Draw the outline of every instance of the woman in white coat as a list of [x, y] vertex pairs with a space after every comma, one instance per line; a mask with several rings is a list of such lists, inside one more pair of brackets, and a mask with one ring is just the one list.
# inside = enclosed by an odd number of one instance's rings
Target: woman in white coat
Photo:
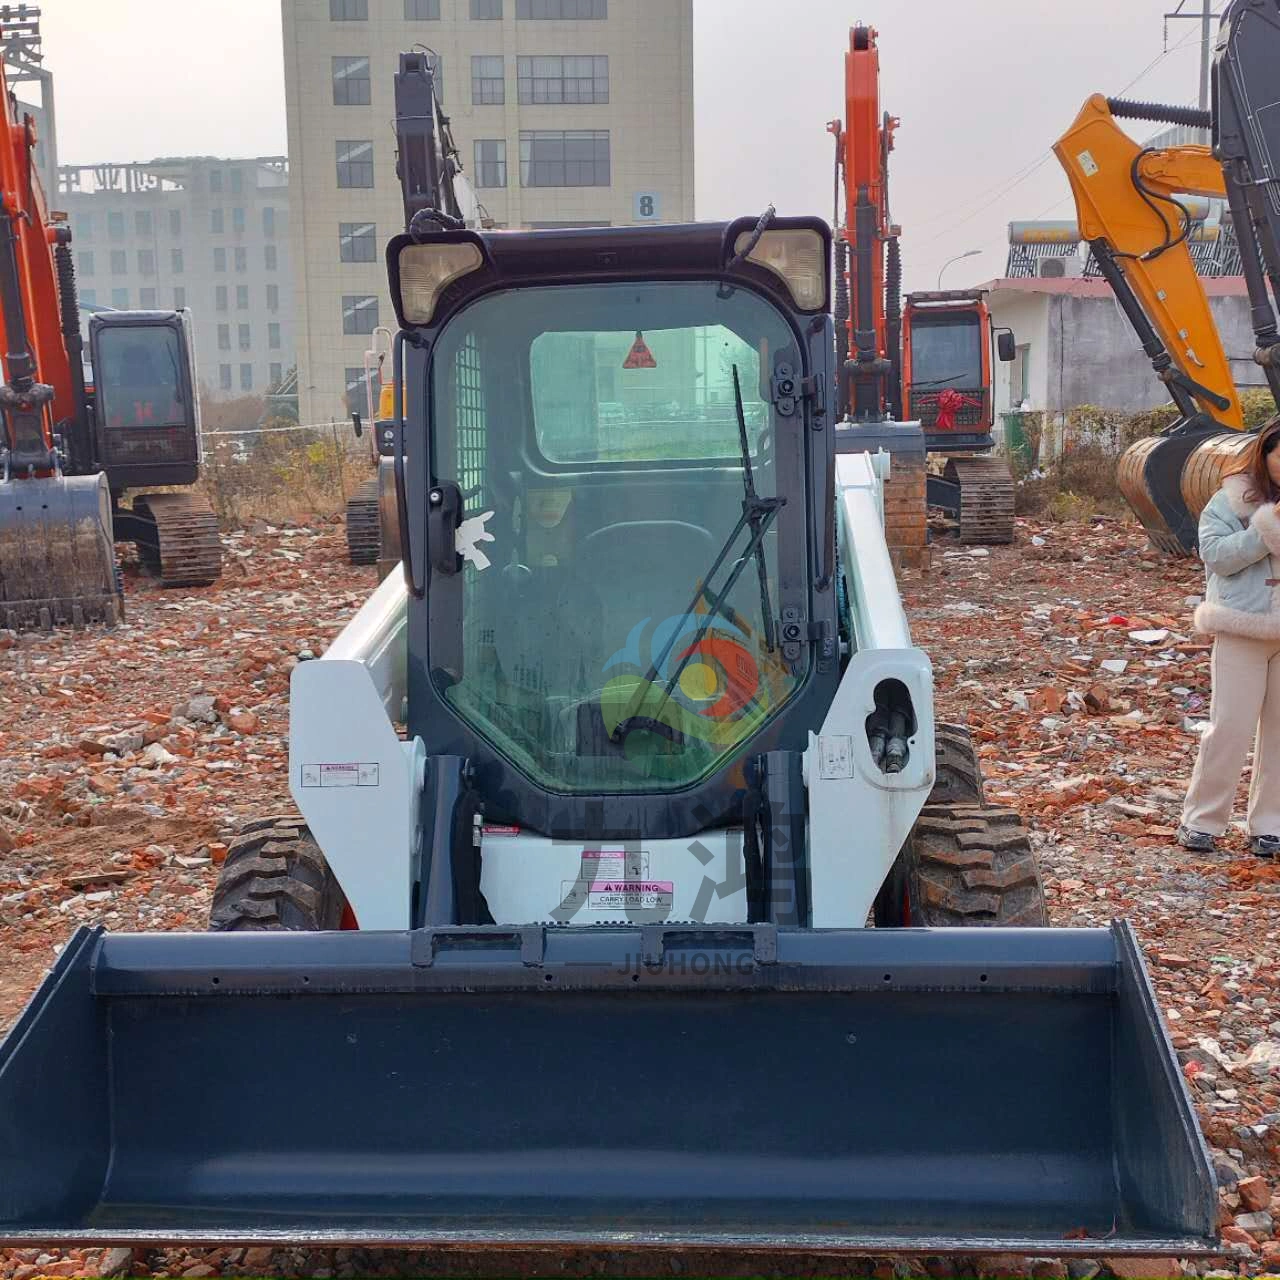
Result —
[[1252, 744], [1255, 753], [1247, 816], [1251, 848], [1259, 857], [1274, 858], [1280, 851], [1280, 418], [1276, 418], [1259, 433], [1235, 474], [1229, 475], [1202, 514], [1199, 526], [1199, 551], [1207, 572], [1206, 601], [1195, 611], [1196, 630], [1213, 635], [1211, 720], [1203, 735], [1178, 834], [1179, 844], [1198, 852], [1211, 851], [1228, 826], [1236, 790]]

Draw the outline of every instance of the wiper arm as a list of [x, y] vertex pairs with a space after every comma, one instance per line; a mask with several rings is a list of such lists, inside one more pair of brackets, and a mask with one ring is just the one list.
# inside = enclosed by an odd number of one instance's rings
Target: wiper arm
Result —
[[[620, 721], [610, 735], [611, 741], [619, 745], [632, 728], [650, 727], [663, 708], [718, 612], [735, 626], [736, 619], [727, 599], [750, 558], [762, 548], [764, 538], [786, 499], [777, 497], [765, 499], [755, 497], [743, 502], [743, 513], [723, 545], [706, 579], [700, 583], [690, 603], [660, 654], [650, 665]], [[677, 668], [665, 685], [662, 701], [653, 716], [637, 717], [662, 667], [698, 604], [704, 598], [710, 606]], [[748, 526], [752, 532], [746, 548], [720, 591], [713, 591], [708, 584], [720, 568], [741, 532]]]

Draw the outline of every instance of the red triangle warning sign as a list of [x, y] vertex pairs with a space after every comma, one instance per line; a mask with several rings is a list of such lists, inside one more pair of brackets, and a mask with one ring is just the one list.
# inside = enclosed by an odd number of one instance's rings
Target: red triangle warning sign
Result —
[[645, 342], [642, 332], [637, 331], [634, 342], [623, 365], [623, 369], [652, 369], [657, 367], [657, 363], [652, 353]]

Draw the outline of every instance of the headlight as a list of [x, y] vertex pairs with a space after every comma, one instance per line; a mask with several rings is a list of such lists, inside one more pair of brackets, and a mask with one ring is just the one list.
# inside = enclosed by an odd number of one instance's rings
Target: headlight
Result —
[[401, 250], [399, 257], [399, 276], [401, 307], [406, 322], [413, 324], [427, 324], [431, 322], [439, 295], [451, 282], [483, 266], [483, 254], [475, 243], [469, 241], [458, 243], [431, 243], [408, 245]]
[[[825, 308], [827, 300], [826, 264], [822, 236], [813, 229], [790, 229], [786, 230], [766, 230], [746, 259], [770, 271], [784, 281], [796, 305], [803, 310], [819, 310]], [[734, 253], [741, 253], [749, 241], [752, 232], [743, 232], [736, 241]]]

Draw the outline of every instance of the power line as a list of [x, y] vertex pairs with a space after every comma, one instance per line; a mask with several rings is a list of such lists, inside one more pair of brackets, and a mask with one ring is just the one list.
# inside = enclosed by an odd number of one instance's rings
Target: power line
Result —
[[[957, 220], [953, 220], [926, 243], [935, 243], [959, 227], [965, 225], [1001, 201], [1013, 190], [1029, 179], [1054, 157], [1052, 151], [1046, 151], [1040, 157], [1018, 171], [980, 205]], [[1165, 50], [1147, 65], [1114, 96], [1121, 96], [1143, 80], [1155, 67], [1176, 50], [1185, 46], [1196, 34], [1193, 30], [1181, 40]], [[927, 225], [940, 217], [947, 216], [945, 212], [924, 220], [920, 225]]]

